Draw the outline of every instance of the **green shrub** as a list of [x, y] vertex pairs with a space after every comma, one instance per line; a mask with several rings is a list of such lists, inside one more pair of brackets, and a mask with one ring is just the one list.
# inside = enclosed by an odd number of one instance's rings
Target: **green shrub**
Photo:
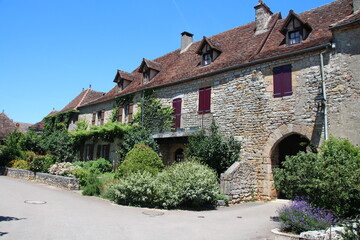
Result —
[[226, 171], [234, 162], [239, 160], [239, 156], [241, 147], [240, 143], [235, 140], [233, 136], [225, 138], [219, 134], [218, 127], [213, 121], [210, 131], [210, 135], [206, 133], [204, 129], [199, 130], [196, 133], [189, 137], [189, 143], [185, 151], [185, 155], [187, 159], [190, 157], [195, 157], [199, 158], [202, 162], [206, 164], [212, 168], [217, 171], [218, 177], [222, 173]]
[[124, 137], [124, 141], [120, 144], [118, 149], [117, 152], [120, 156], [120, 161], [123, 161], [127, 153], [132, 150], [135, 145], [141, 143], [142, 143], [150, 147], [155, 151], [157, 152], [159, 148], [159, 147], [155, 140], [151, 137], [151, 133], [150, 131], [140, 127], [134, 127], [125, 133]]
[[72, 171], [73, 176], [79, 180], [79, 183], [81, 187], [84, 187], [86, 184], [87, 179], [90, 174], [91, 173], [87, 170], [83, 168], [79, 167]]
[[156, 206], [155, 200], [157, 195], [155, 187], [155, 177], [150, 173], [146, 171], [141, 172], [132, 172], [127, 175], [123, 178], [119, 179], [117, 182], [109, 184], [106, 189], [105, 197], [109, 198], [119, 204], [128, 205], [148, 207], [152, 207]]
[[219, 193], [219, 186], [216, 174], [212, 169], [198, 162], [183, 162], [174, 165], [166, 169], [157, 175], [153, 175], [147, 171], [142, 171], [132, 172], [115, 182], [107, 184], [104, 196], [120, 204], [151, 207], [170, 208], [195, 207], [195, 208], [212, 205]]
[[189, 207], [198, 207], [206, 205], [213, 204], [219, 192], [219, 184], [217, 178], [216, 172], [204, 165], [198, 162], [193, 162], [187, 161], [175, 164], [166, 169], [158, 175], [156, 185], [159, 193], [158, 200], [162, 207], [166, 208]]
[[342, 231], [338, 231], [338, 233], [343, 239], [344, 240], [359, 240], [360, 238], [360, 216], [358, 216], [353, 220], [347, 221], [347, 222], [343, 224], [344, 229], [343, 233]]
[[142, 171], [147, 171], [152, 174], [157, 174], [164, 167], [163, 163], [161, 159], [155, 151], [146, 145], [142, 144], [137, 144], [126, 156], [124, 162], [122, 162], [118, 169], [117, 177], [127, 175], [133, 172]]
[[102, 174], [100, 173], [110, 172], [112, 169], [112, 163], [109, 161], [103, 158], [99, 158], [99, 159], [93, 161], [89, 161], [91, 162], [91, 167], [90, 165], [89, 170], [91, 173]]
[[99, 180], [96, 175], [92, 174], [91, 174], [87, 177], [86, 182], [86, 184], [84, 188], [82, 193], [83, 195], [92, 196], [96, 196], [100, 195], [101, 189], [101, 184]]
[[331, 210], [340, 217], [354, 216], [360, 212], [360, 149], [350, 144], [347, 140], [332, 138], [324, 143], [319, 154], [301, 152], [294, 156], [287, 157], [283, 164], [283, 168], [276, 169], [274, 175], [275, 183], [275, 187], [283, 193], [287, 198], [294, 199], [298, 196], [309, 196], [311, 203], [319, 207]]
[[13, 160], [9, 162], [7, 166], [11, 168], [14, 168], [27, 170], [31, 167], [30, 166], [28, 162], [24, 160]]

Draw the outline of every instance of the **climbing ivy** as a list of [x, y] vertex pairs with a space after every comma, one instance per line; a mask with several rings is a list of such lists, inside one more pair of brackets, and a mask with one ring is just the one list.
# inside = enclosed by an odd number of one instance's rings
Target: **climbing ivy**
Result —
[[63, 112], [48, 116], [44, 118], [44, 122], [43, 135], [47, 136], [54, 132], [58, 130], [66, 130], [68, 124], [76, 111], [72, 110], [64, 112]]
[[118, 118], [119, 112], [119, 108], [120, 106], [124, 106], [129, 104], [133, 102], [134, 94], [129, 94], [129, 95], [118, 97], [120, 98], [117, 98], [113, 107], [112, 116], [111, 114], [110, 121], [112, 122], [116, 122]]

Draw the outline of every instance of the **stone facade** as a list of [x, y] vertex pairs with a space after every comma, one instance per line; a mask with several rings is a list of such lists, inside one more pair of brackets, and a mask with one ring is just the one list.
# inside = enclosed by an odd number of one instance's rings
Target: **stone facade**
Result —
[[[305, 46], [311, 38], [326, 31], [332, 33], [332, 41], [328, 41], [324, 44], [301, 48], [280, 54], [269, 51], [270, 56], [264, 55], [259, 59], [211, 71], [213, 65], [203, 66], [194, 64], [193, 73], [202, 73], [187, 78], [183, 76], [175, 81], [166, 83], [166, 61], [160, 58], [158, 66], [162, 66], [160, 73], [143, 87], [140, 76], [137, 83], [129, 84], [128, 89], [134, 86], [127, 94], [135, 94], [134, 103], [140, 102], [141, 91], [154, 87], [156, 96], [164, 105], [172, 106], [174, 99], [181, 99], [180, 127], [176, 131], [167, 133], [154, 133], [153, 137], [160, 143], [160, 151], [165, 163], [175, 162], [176, 154], [186, 147], [187, 137], [199, 128], [208, 128], [213, 120], [217, 123], [223, 135], [232, 135], [243, 144], [240, 159], [221, 176], [222, 192], [230, 197], [235, 202], [255, 197], [262, 198], [276, 197], [277, 193], [273, 186], [273, 168], [279, 167], [285, 155], [295, 154], [300, 148], [300, 143], [304, 142], [314, 147], [319, 147], [323, 141], [331, 135], [348, 139], [355, 145], [360, 146], [360, 106], [359, 102], [360, 92], [360, 47], [358, 43], [360, 36], [359, 24], [329, 30], [330, 23], [319, 33], [314, 30], [304, 42], [294, 46], [271, 45], [279, 51]], [[291, 94], [281, 97], [274, 97], [274, 68], [291, 65]], [[250, 31], [253, 39], [260, 36], [276, 25], [275, 17], [264, 3], [260, 2], [256, 9], [256, 22], [253, 26], [262, 25], [257, 33]], [[82, 107], [80, 111], [79, 119], [85, 119], [90, 123], [93, 111], [105, 110], [105, 123], [110, 118], [116, 99], [119, 95], [114, 95], [113, 99]], [[199, 115], [199, 89], [211, 87], [211, 104], [209, 113]], [[202, 45], [198, 42], [190, 44], [187, 50], [178, 53], [177, 57], [198, 53], [196, 49]], [[221, 53], [215, 62], [232, 56], [231, 50], [227, 57], [225, 52]], [[218, 46], [211, 41], [218, 40], [221, 44], [222, 38], [208, 39], [212, 46]], [[176, 78], [173, 68], [169, 73], [169, 79]], [[138, 71], [134, 71], [131, 75], [135, 82]], [[169, 62], [169, 70], [174, 64], [175, 60]], [[187, 57], [179, 63], [187, 62], [191, 57]], [[342, 0], [333, 4], [340, 4], [349, 0]], [[177, 54], [171, 53], [165, 57], [169, 58]], [[324, 12], [324, 17], [333, 12]], [[292, 13], [289, 18], [299, 16]], [[268, 38], [276, 41], [271, 34]], [[134, 114], [138, 111], [135, 104]], [[156, 85], [156, 77], [160, 83]], [[187, 69], [182, 69], [186, 74]], [[279, 38], [284, 39], [283, 34]]]

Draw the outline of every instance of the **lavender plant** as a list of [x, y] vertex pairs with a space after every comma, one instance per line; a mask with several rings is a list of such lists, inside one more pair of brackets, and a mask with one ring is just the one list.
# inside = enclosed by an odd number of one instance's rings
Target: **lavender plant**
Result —
[[296, 199], [289, 204], [282, 207], [278, 210], [279, 218], [281, 225], [280, 229], [285, 232], [290, 232], [298, 234], [305, 231], [322, 230], [326, 229], [337, 221], [336, 217], [330, 212], [326, 210], [319, 208], [313, 207], [311, 204], [304, 200]]

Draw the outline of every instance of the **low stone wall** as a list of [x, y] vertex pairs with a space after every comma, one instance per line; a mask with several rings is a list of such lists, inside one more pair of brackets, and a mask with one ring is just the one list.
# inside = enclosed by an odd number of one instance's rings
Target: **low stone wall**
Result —
[[70, 190], [78, 190], [79, 188], [79, 180], [75, 178], [60, 176], [43, 173], [37, 173], [30, 171], [21, 169], [9, 168], [0, 168], [0, 174], [3, 175], [16, 178], [28, 180], [34, 180], [38, 182], [44, 183], [49, 185], [67, 189]]
[[220, 185], [221, 193], [227, 196], [232, 203], [238, 203], [242, 201], [246, 201], [255, 199], [256, 195], [256, 176], [253, 170], [253, 166], [248, 163], [244, 162], [235, 162], [225, 173], [221, 174], [220, 181]]

